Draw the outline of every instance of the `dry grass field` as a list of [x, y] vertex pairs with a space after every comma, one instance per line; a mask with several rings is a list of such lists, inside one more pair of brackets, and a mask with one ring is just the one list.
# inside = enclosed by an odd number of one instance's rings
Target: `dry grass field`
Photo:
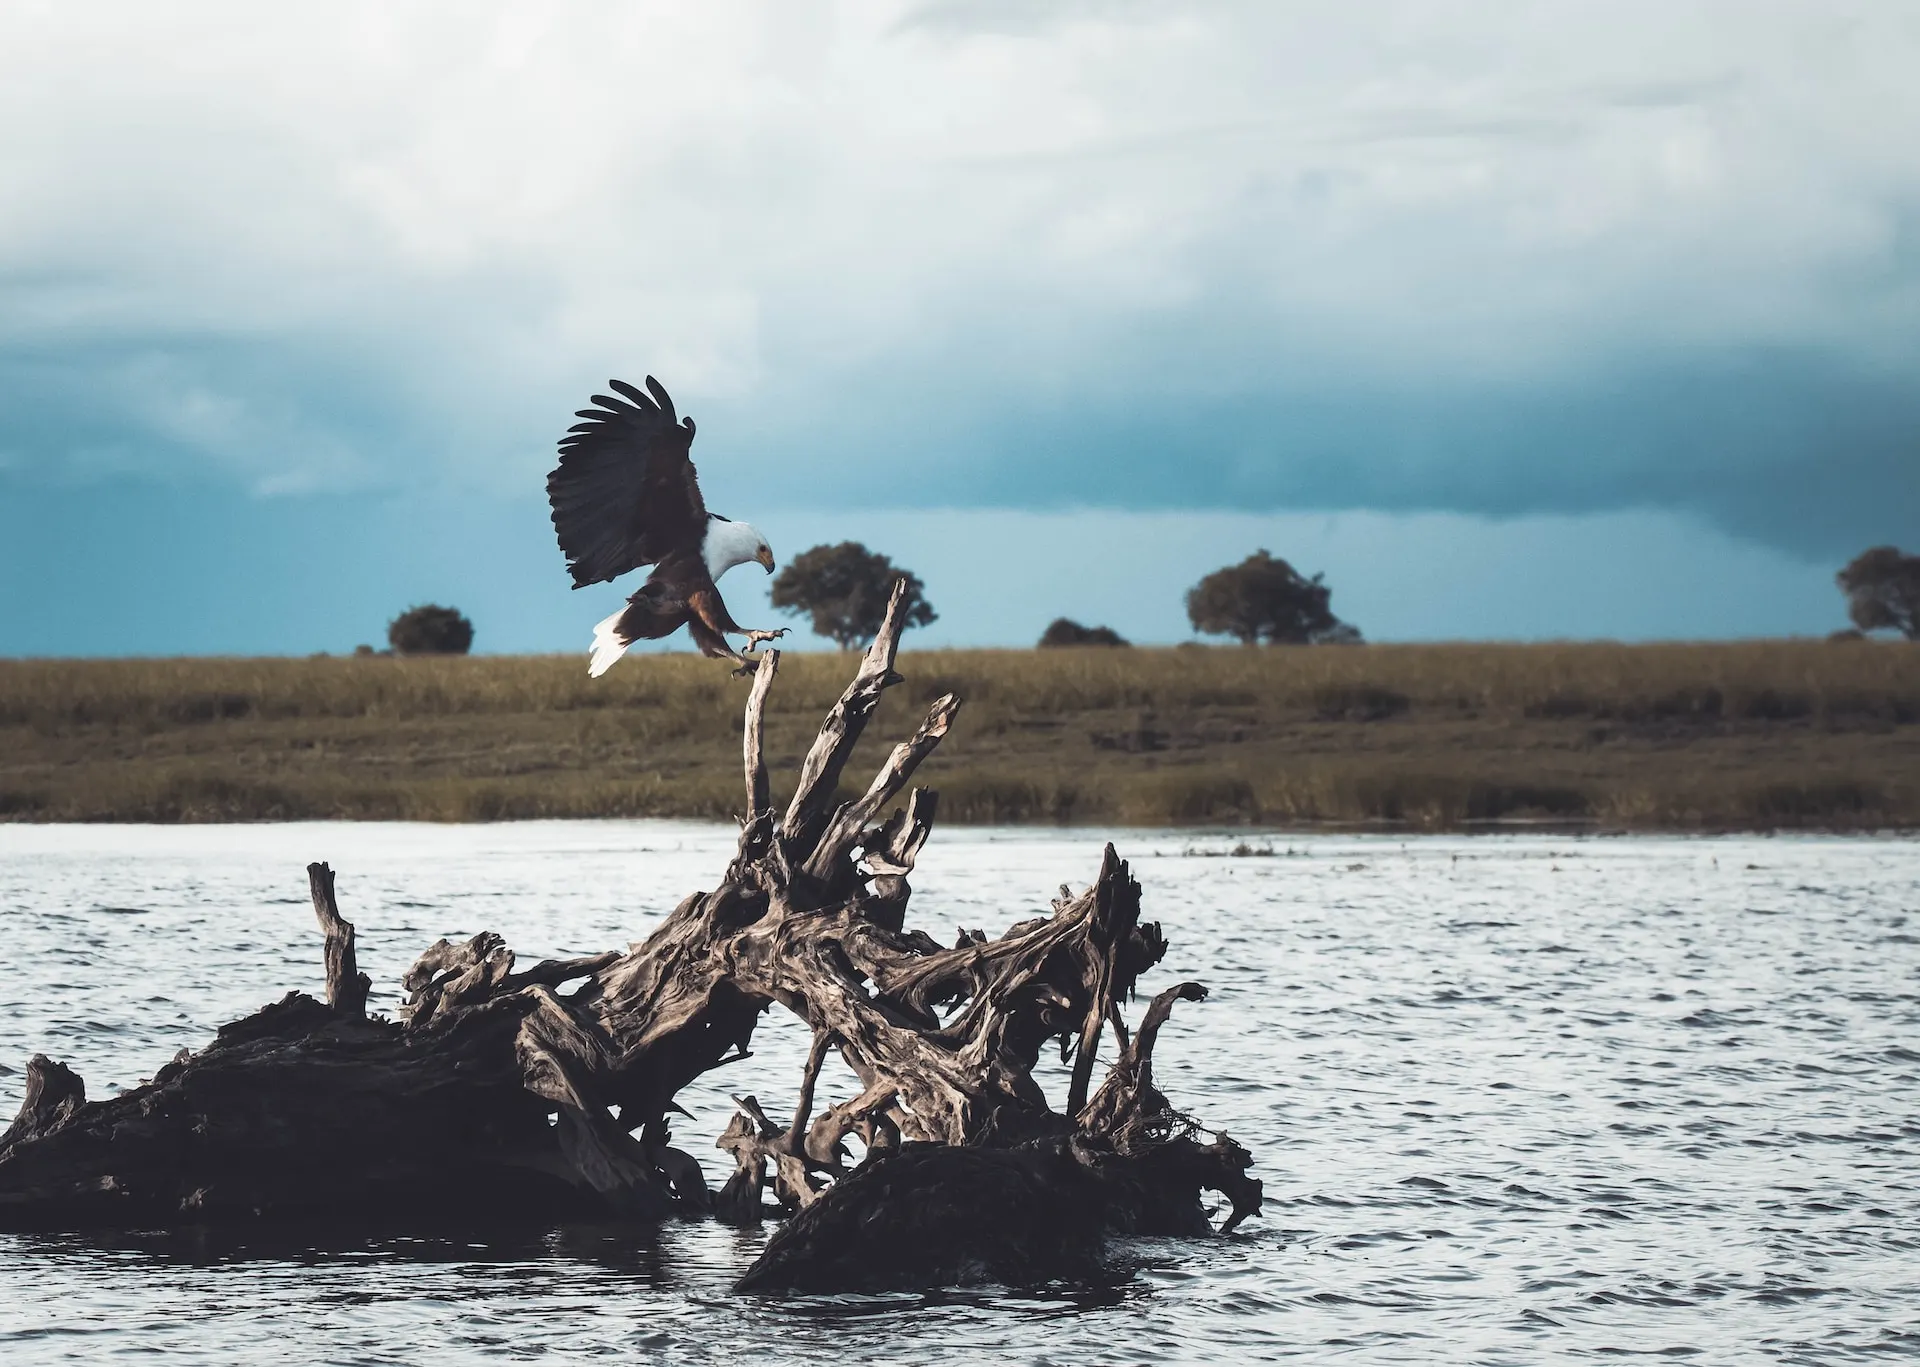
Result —
[[[922, 774], [941, 794], [941, 819], [969, 822], [1308, 825], [1377, 824], [1436, 830], [1532, 819], [1622, 829], [1920, 828], [1920, 648], [1900, 644], [1793, 642], [1636, 646], [1593, 644], [909, 652], [865, 744], [873, 758], [910, 730], [926, 701], [949, 689], [966, 699], [954, 732]], [[739, 716], [748, 683], [695, 656], [633, 656], [596, 682], [572, 657], [0, 661], [0, 820], [153, 822], [330, 818], [461, 820], [604, 816], [725, 817], [739, 808]], [[777, 787], [789, 774], [852, 664], [831, 654], [787, 654], [771, 701], [770, 740]]]

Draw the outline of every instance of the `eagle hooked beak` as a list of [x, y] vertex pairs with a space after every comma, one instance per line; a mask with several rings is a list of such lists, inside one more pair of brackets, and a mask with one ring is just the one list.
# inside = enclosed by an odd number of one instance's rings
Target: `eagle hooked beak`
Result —
[[770, 549], [763, 544], [756, 552], [754, 559], [763, 566], [767, 573], [772, 574], [775, 569], [775, 563]]

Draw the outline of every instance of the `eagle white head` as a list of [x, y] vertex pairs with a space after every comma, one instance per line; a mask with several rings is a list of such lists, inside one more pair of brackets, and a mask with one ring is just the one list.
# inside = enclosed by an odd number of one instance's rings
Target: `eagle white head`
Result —
[[775, 561], [766, 539], [748, 523], [725, 519], [716, 514], [709, 514], [709, 521], [702, 547], [703, 558], [709, 574], [716, 582], [729, 568], [756, 561], [770, 574], [775, 568]]

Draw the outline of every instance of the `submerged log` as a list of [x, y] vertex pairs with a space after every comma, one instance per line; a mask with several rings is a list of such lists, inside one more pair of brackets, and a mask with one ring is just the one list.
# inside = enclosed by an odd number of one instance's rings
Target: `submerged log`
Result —
[[[1129, 1039], [1122, 1014], [1138, 979], [1167, 953], [1159, 926], [1141, 920], [1140, 888], [1110, 845], [1094, 884], [993, 939], [966, 931], [951, 948], [906, 925], [912, 869], [936, 818], [936, 794], [906, 785], [951, 728], [961, 700], [944, 695], [855, 798], [838, 797], [840, 780], [894, 669], [904, 601], [896, 590], [883, 627], [812, 743], [785, 811], [776, 811], [763, 745], [763, 712], [780, 656], [763, 653], [744, 710], [745, 811], [735, 855], [713, 890], [691, 894], [644, 940], [628, 948], [516, 970], [513, 951], [492, 931], [427, 948], [406, 975], [400, 1021], [365, 1014], [368, 987], [327, 864], [308, 867], [315, 912], [325, 938], [326, 1002], [298, 993], [222, 1029], [208, 1048], [168, 1063], [147, 1085], [92, 1103], [75, 1074], [36, 1056], [21, 1117], [0, 1138], [0, 1226], [183, 1222], [223, 1217], [471, 1218], [474, 1213], [708, 1215], [743, 1224], [763, 1219], [768, 1195], [790, 1218], [739, 1284], [744, 1288], [821, 1290], [1074, 1275], [1094, 1265], [1108, 1231], [1208, 1235], [1203, 1190], [1227, 1196], [1226, 1232], [1260, 1207], [1247, 1153], [1224, 1134], [1210, 1141], [1153, 1086], [1151, 1049], [1175, 1002], [1205, 996], [1192, 982], [1161, 992]], [[669, 1142], [675, 1095], [701, 1074], [745, 1058], [759, 1016], [775, 1004], [802, 1018], [814, 1034], [790, 1121], [778, 1123], [748, 1094], [719, 1141], [735, 1171], [714, 1195], [694, 1158]], [[1054, 1111], [1032, 1075], [1041, 1049], [1056, 1041], [1074, 1063], [1065, 1111]], [[821, 1071], [836, 1057], [859, 1079], [857, 1096], [814, 1113]], [[1098, 1089], [1091, 1086], [1100, 1037], [1111, 1025], [1122, 1051]]]

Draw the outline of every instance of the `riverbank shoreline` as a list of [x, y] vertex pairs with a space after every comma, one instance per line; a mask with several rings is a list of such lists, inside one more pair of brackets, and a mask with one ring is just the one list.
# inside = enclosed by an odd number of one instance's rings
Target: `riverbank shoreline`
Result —
[[[1900, 643], [1787, 641], [1668, 645], [1575, 644], [903, 652], [904, 684], [888, 692], [863, 744], [877, 756], [914, 727], [930, 700], [951, 690], [965, 700], [951, 738], [920, 776], [940, 793], [942, 823], [1220, 827], [1276, 832], [1562, 830], [1570, 833], [1920, 830], [1920, 648]], [[747, 686], [715, 662], [684, 655], [635, 656], [593, 681], [575, 656], [371, 659], [0, 660], [0, 820], [166, 822], [344, 819], [458, 821], [614, 817], [728, 818], [739, 808], [739, 723]], [[831, 652], [785, 654], [767, 725], [774, 772], [790, 769], [844, 678], [846, 661]]]

